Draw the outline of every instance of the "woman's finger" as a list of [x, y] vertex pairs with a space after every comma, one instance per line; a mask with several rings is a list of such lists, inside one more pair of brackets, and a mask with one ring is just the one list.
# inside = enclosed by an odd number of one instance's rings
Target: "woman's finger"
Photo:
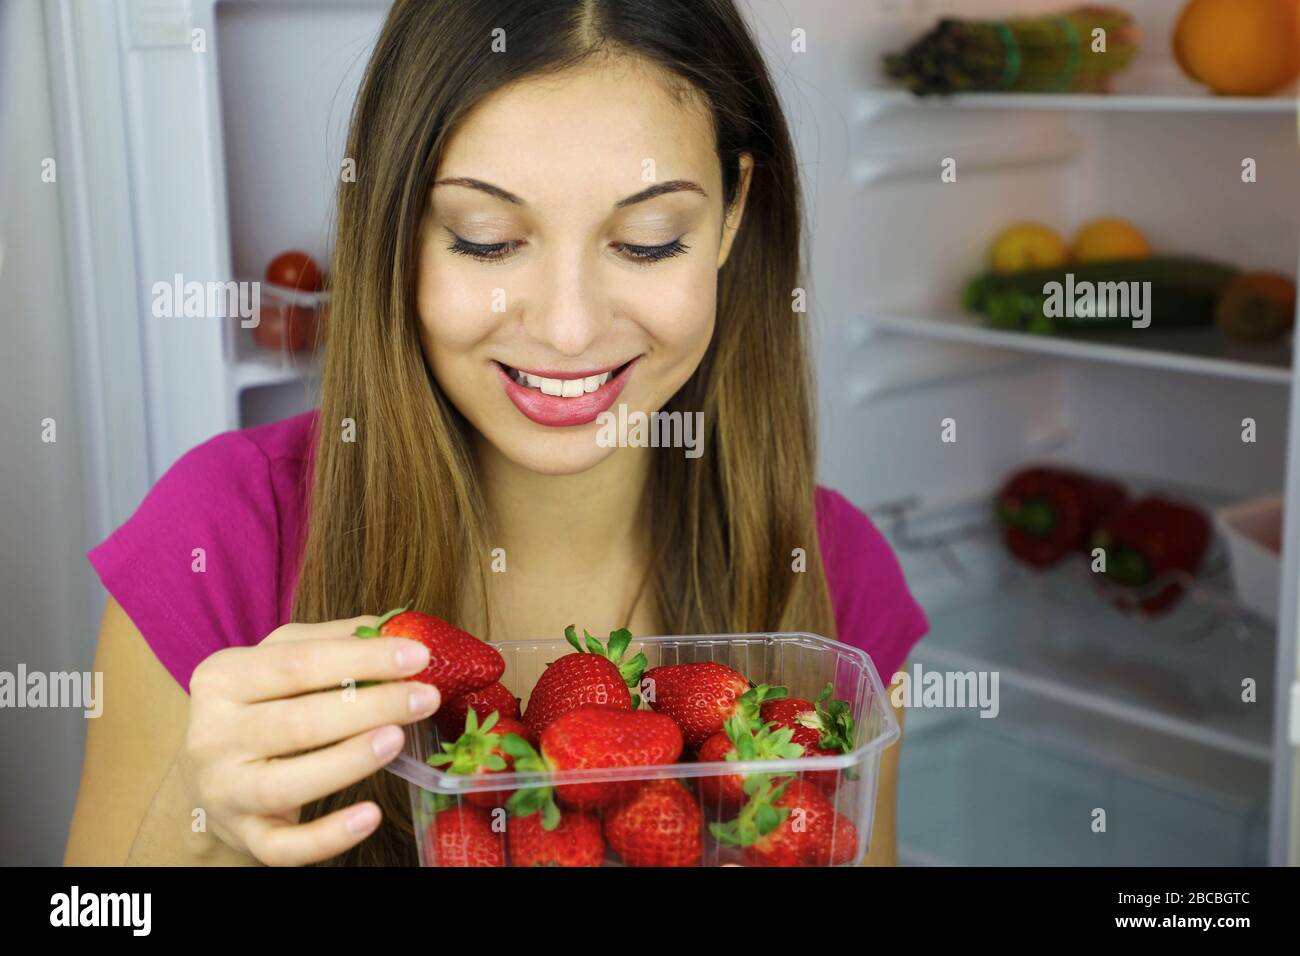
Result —
[[372, 834], [382, 820], [382, 814], [377, 804], [368, 801], [354, 804], [307, 823], [290, 824], [267, 818], [249, 816], [241, 819], [239, 836], [255, 857], [268, 866], [297, 866], [320, 862], [343, 853]]
[[243, 764], [232, 775], [229, 798], [238, 811], [262, 816], [288, 813], [357, 782], [380, 770], [400, 752], [405, 740], [401, 727], [390, 724], [375, 730], [368, 730], [331, 746], [297, 756]]
[[237, 759], [248, 760], [289, 756], [335, 743], [386, 724], [404, 725], [430, 716], [440, 707], [441, 699], [436, 687], [413, 681], [393, 681], [359, 689], [325, 691], [292, 698], [262, 702], [240, 709], [233, 717], [230, 739]]
[[283, 625], [272, 632], [258, 646], [318, 639], [340, 638], [353, 636], [356, 630], [363, 626], [371, 627], [375, 625], [379, 619], [376, 615], [363, 615], [357, 617], [317, 623], [291, 623]]
[[428, 648], [418, 642], [400, 638], [357, 639], [341, 637], [227, 649], [204, 662], [203, 686], [226, 698], [246, 703], [287, 698], [311, 692], [354, 687], [364, 681], [398, 680], [418, 673], [428, 665]]

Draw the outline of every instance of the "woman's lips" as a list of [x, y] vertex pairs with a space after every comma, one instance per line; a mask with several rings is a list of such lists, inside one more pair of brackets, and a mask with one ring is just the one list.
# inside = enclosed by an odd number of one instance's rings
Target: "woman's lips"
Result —
[[584, 373], [550, 373], [532, 372], [531, 374], [568, 381], [599, 375], [617, 369], [622, 369], [594, 391], [571, 397], [554, 396], [515, 381], [502, 363], [493, 362], [505, 392], [521, 413], [535, 423], [550, 427], [566, 427], [588, 424], [609, 409], [625, 386], [635, 365], [639, 362], [639, 357], [623, 365]]

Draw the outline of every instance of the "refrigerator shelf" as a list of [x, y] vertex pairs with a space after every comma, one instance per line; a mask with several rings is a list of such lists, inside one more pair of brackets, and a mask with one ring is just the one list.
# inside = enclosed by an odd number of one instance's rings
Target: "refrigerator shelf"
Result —
[[[1192, 586], [1175, 607], [1161, 617], [1145, 618], [1118, 609], [1096, 588], [1095, 577], [1082, 556], [1046, 571], [1028, 569], [1008, 556], [984, 507], [968, 505], [912, 522], [906, 510], [886, 510], [882, 526], [895, 547], [914, 592], [927, 611], [932, 630], [914, 652], [918, 661], [947, 670], [998, 671], [999, 679], [1040, 696], [1263, 763], [1272, 760], [1275, 630], [1269, 623], [1243, 610], [1233, 595], [1225, 558], [1217, 543]], [[1254, 700], [1243, 702], [1243, 681], [1254, 680]]]
[[1030, 110], [1102, 112], [1177, 113], [1223, 113], [1257, 115], [1279, 118], [1293, 116], [1300, 102], [1294, 89], [1275, 95], [1263, 97], [1216, 96], [1208, 93], [1188, 92], [1172, 82], [1164, 91], [1158, 87], [1106, 94], [1035, 93], [967, 93], [946, 97], [917, 97], [904, 90], [896, 89], [869, 90], [860, 94], [855, 104], [855, 113], [860, 123], [869, 123], [888, 113], [909, 109], [950, 110]]
[[[1228, 793], [1183, 781], [1175, 781], [1074, 748], [1065, 739], [1036, 734], [1010, 721], [920, 713], [908, 716], [900, 767], [898, 829], [900, 863], [915, 865], [1043, 865], [1176, 866], [1262, 865], [1267, 857], [1264, 794]], [[1093, 832], [1092, 824], [1097, 807], [1105, 811], [1106, 832]]]
[[944, 341], [980, 345], [1076, 360], [1095, 361], [1240, 380], [1286, 385], [1292, 381], [1292, 350], [1289, 342], [1276, 345], [1250, 347], [1233, 343], [1213, 328], [1156, 332], [1141, 330], [1079, 334], [1033, 334], [986, 327], [979, 315], [941, 310], [872, 309], [861, 318], [867, 326], [897, 333]]
[[230, 378], [234, 392], [240, 392], [246, 389], [313, 381], [320, 376], [320, 361], [313, 356], [301, 356], [297, 362], [288, 361], [269, 351], [264, 355], [250, 355], [240, 358], [230, 365]]

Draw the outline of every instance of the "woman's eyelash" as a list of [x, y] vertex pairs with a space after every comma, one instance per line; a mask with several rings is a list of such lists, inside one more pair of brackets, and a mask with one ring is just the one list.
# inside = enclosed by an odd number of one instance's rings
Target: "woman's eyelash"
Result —
[[[488, 244], [479, 244], [466, 241], [453, 233], [453, 240], [447, 244], [447, 248], [455, 254], [467, 256], [482, 261], [500, 261], [511, 254], [515, 245], [514, 241]], [[653, 262], [683, 254], [690, 248], [678, 238], [666, 244], [654, 246], [633, 245], [624, 243], [616, 244], [634, 261], [645, 263]]]
[[506, 242], [490, 244], [480, 244], [468, 242], [453, 234], [453, 239], [446, 247], [455, 254], [468, 256], [483, 261], [493, 261], [502, 259], [509, 256], [513, 242]]
[[666, 244], [655, 246], [643, 246], [624, 244], [619, 244], [629, 255], [632, 259], [642, 262], [653, 262], [683, 254], [689, 247], [678, 238]]

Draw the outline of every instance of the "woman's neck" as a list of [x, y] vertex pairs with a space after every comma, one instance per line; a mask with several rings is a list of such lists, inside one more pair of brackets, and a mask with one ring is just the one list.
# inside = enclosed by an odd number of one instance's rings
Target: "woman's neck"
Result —
[[541, 475], [511, 461], [479, 436], [476, 449], [482, 488], [492, 531], [491, 548], [503, 548], [506, 574], [488, 576], [498, 599], [511, 603], [537, 594], [586, 594], [593, 603], [609, 603], [613, 615], [629, 615], [648, 561], [649, 547], [646, 510], [642, 507], [650, 475], [649, 448], [618, 448], [598, 465], [578, 475]]

